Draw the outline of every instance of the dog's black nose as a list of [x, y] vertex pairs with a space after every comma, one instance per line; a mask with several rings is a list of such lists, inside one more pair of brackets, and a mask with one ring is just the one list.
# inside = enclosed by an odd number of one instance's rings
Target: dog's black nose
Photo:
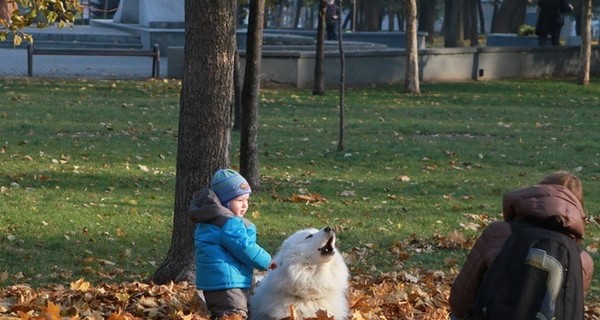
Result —
[[326, 232], [330, 232], [333, 230], [328, 226], [324, 228], [324, 231]]

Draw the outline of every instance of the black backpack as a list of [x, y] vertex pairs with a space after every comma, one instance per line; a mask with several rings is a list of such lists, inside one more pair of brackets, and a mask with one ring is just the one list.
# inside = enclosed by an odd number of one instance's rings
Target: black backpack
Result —
[[583, 285], [581, 260], [579, 247], [575, 240], [562, 233], [541, 227], [522, 221], [510, 221], [511, 233], [491, 267], [486, 273], [478, 292], [472, 312], [472, 319], [530, 320], [534, 319], [579, 320], [584, 318]]

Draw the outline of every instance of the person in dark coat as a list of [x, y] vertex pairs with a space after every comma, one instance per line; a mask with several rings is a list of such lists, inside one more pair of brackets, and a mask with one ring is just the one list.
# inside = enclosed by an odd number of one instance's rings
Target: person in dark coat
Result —
[[327, 40], [337, 40], [337, 31], [336, 33], [338, 18], [339, 20], [340, 11], [339, 7], [335, 4], [335, 0], [327, 0], [327, 4], [325, 9], [326, 27], [327, 36]]
[[[487, 226], [469, 253], [463, 267], [452, 285], [449, 298], [449, 304], [452, 312], [451, 320], [469, 319], [480, 285], [483, 281], [485, 274], [490, 268], [503, 247], [504, 243], [511, 233], [511, 228], [508, 221], [517, 220], [528, 221], [533, 224], [546, 225], [549, 220], [556, 221], [554, 228], [580, 242], [585, 236], [585, 212], [583, 204], [583, 188], [580, 179], [569, 172], [563, 171], [557, 171], [547, 176], [536, 185], [514, 190], [506, 194], [503, 199], [503, 215], [504, 221], [495, 221]], [[584, 296], [590, 292], [593, 277], [594, 263], [590, 254], [582, 249], [580, 256], [582, 269], [583, 291]]]
[[538, 18], [536, 26], [536, 35], [538, 35], [538, 42], [539, 46], [546, 46], [548, 37], [549, 35], [551, 40], [551, 45], [559, 45], [560, 35], [562, 27], [564, 24], [564, 15], [573, 11], [573, 6], [565, 0], [540, 0], [537, 2], [538, 10]]

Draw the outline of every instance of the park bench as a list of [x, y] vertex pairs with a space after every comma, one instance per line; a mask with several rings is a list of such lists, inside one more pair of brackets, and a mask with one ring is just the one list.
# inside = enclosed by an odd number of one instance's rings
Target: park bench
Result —
[[152, 57], [152, 77], [157, 79], [160, 75], [160, 49], [158, 44], [155, 44], [153, 50], [133, 49], [107, 49], [85, 48], [36, 48], [32, 43], [28, 43], [27, 53], [28, 75], [31, 78], [33, 74], [33, 55], [62, 55], [85, 56], [142, 56]]

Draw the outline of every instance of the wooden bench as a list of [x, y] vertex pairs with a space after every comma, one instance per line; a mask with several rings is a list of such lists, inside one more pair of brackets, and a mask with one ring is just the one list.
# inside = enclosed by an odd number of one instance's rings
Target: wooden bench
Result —
[[155, 44], [153, 50], [121, 49], [91, 49], [53, 48], [35, 48], [34, 44], [28, 43], [27, 53], [28, 75], [31, 78], [33, 74], [33, 55], [62, 55], [85, 56], [145, 56], [153, 58], [152, 65], [152, 78], [159, 78], [160, 74], [160, 52], [159, 45]]

